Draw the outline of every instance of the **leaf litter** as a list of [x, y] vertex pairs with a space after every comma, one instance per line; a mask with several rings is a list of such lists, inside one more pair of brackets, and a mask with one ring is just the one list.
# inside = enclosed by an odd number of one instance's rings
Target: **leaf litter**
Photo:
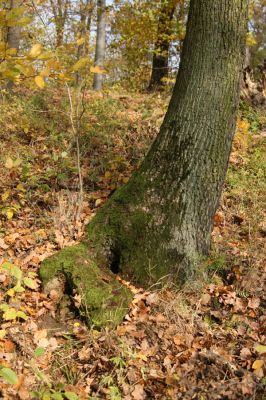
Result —
[[[57, 316], [56, 306], [58, 293], [54, 290], [47, 294], [42, 292], [41, 284], [36, 273], [42, 260], [61, 248], [79, 241], [82, 237], [84, 227], [94, 215], [98, 207], [104, 204], [112, 189], [108, 173], [97, 190], [89, 192], [84, 198], [81, 217], [76, 225], [69, 226], [63, 218], [64, 202], [69, 194], [58, 194], [61, 204], [59, 214], [59, 225], [55, 225], [55, 208], [57, 203], [54, 199], [50, 208], [32, 206], [26, 202], [16, 217], [2, 217], [1, 226], [6, 234], [0, 238], [0, 263], [10, 262], [22, 272], [21, 277], [12, 275], [3, 268], [0, 272], [0, 290], [1, 304], [5, 303], [8, 308], [1, 310], [0, 345], [1, 362], [0, 377], [0, 395], [2, 399], [61, 398], [131, 400], [154, 399], [265, 399], [266, 347], [265, 285], [266, 245], [262, 222], [257, 229], [252, 229], [252, 215], [248, 215], [240, 209], [237, 196], [225, 189], [221, 206], [216, 215], [213, 233], [214, 255], [204, 265], [201, 278], [196, 277], [179, 292], [174, 286], [151, 290], [139, 288], [117, 276], [120, 282], [131, 289], [134, 297], [123, 323], [114, 330], [98, 330], [86, 327], [68, 307], [60, 311], [60, 321]], [[215, 250], [226, 255], [226, 265], [221, 261], [217, 262]], [[233, 166], [238, 159], [233, 151]], [[253, 146], [266, 146], [261, 141]], [[11, 162], [8, 158], [7, 168], [12, 168]], [[41, 192], [39, 202], [45, 200]], [[18, 179], [11, 173], [10, 180]], [[79, 300], [77, 296], [75, 302], [78, 308]]]

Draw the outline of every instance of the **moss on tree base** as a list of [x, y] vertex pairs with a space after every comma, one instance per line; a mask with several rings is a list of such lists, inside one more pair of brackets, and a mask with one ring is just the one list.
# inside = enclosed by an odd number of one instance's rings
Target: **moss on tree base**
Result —
[[99, 267], [93, 260], [87, 246], [83, 244], [69, 247], [62, 250], [53, 256], [46, 259], [42, 264], [40, 270], [40, 275], [45, 287], [56, 277], [60, 275], [64, 277], [65, 285], [65, 289], [71, 296], [75, 290], [81, 297], [81, 301], [80, 314], [84, 316], [89, 325], [104, 326], [116, 326], [122, 321], [127, 312], [129, 304], [132, 298], [132, 293], [117, 281], [114, 274], [107, 270]]

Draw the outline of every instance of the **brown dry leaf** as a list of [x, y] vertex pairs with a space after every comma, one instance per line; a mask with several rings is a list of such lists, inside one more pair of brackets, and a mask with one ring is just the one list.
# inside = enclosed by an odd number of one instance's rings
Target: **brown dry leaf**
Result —
[[9, 248], [9, 246], [5, 243], [4, 239], [0, 238], [0, 248], [3, 250], [5, 250]]
[[42, 329], [37, 331], [34, 333], [34, 342], [37, 343], [42, 339], [47, 337], [47, 331], [46, 329]]
[[6, 353], [11, 353], [15, 352], [16, 348], [16, 347], [15, 343], [9, 340], [5, 340], [4, 345], [4, 349]]
[[180, 335], [176, 335], [173, 339], [174, 342], [176, 346], [179, 346], [183, 344], [183, 337]]
[[127, 374], [127, 379], [129, 380], [130, 384], [134, 384], [139, 379], [139, 375], [135, 369], [133, 368], [129, 368]]
[[156, 315], [155, 318], [156, 322], [158, 323], [162, 323], [167, 321], [165, 316], [162, 314], [160, 313]]
[[45, 338], [41, 338], [43, 339], [40, 339], [38, 343], [37, 343], [39, 347], [47, 348], [49, 345], [49, 340]]
[[147, 304], [150, 305], [155, 304], [159, 301], [159, 297], [157, 293], [155, 292], [156, 293], [151, 293], [147, 296], [146, 301]]
[[209, 305], [211, 300], [211, 296], [207, 293], [206, 293], [202, 295], [201, 300], [201, 304], [205, 306]]
[[254, 383], [250, 375], [246, 375], [243, 379], [241, 383], [241, 388], [243, 395], [252, 395], [253, 393]]
[[134, 400], [142, 400], [146, 398], [146, 394], [144, 390], [144, 386], [140, 384], [136, 384], [138, 385], [135, 385], [134, 389], [131, 394], [131, 396], [132, 396]]
[[19, 389], [18, 393], [17, 393], [20, 400], [27, 400], [32, 398], [29, 391], [23, 386]]
[[91, 350], [88, 348], [84, 347], [78, 352], [78, 356], [81, 361], [88, 360], [90, 358]]
[[240, 355], [242, 359], [246, 359], [252, 356], [252, 354], [250, 350], [251, 349], [246, 348], [242, 348], [240, 352]]
[[248, 300], [248, 306], [246, 307], [253, 309], [257, 309], [259, 307], [260, 303], [260, 298], [252, 298]]
[[245, 312], [247, 307], [247, 303], [246, 299], [240, 298], [236, 298], [235, 301], [234, 308], [234, 312], [243, 312], [243, 313]]

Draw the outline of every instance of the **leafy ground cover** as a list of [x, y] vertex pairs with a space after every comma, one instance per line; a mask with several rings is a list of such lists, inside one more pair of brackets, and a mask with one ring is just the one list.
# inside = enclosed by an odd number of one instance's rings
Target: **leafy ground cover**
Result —
[[125, 320], [114, 330], [97, 330], [92, 325], [89, 329], [74, 311], [80, 306], [80, 297], [74, 294], [71, 300], [63, 297], [58, 308], [58, 293], [54, 290], [44, 294], [38, 276], [38, 267], [43, 259], [61, 248], [79, 241], [85, 226], [117, 186], [125, 182], [139, 163], [157, 132], [167, 105], [167, 98], [154, 95], [106, 94], [99, 96], [89, 92], [85, 94], [87, 107], [82, 120], [80, 135], [81, 170], [85, 189], [79, 214], [78, 209], [80, 199], [78, 189], [75, 141], [71, 132], [67, 99], [61, 92], [55, 90], [41, 94], [23, 91], [11, 100], [3, 97], [1, 105], [0, 197], [0, 302], [0, 343], [1, 365], [0, 369], [1, 399], [125, 399], [129, 400], [154, 399], [265, 399], [266, 346], [265, 333], [266, 197], [266, 118], [264, 110], [255, 110], [247, 104], [241, 105], [230, 165], [220, 207], [215, 217], [212, 255], [199, 264], [197, 275], [192, 277], [179, 293], [175, 287], [161, 287], [159, 282], [146, 290], [117, 278], [132, 291], [134, 297]]

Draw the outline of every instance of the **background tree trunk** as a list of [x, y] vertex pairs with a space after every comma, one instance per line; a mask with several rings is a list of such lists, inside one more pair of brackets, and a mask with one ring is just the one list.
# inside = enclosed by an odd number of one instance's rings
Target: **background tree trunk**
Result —
[[152, 72], [148, 90], [160, 89], [164, 84], [164, 79], [168, 77], [168, 70], [169, 50], [171, 42], [172, 26], [172, 22], [174, 14], [177, 4], [178, 0], [161, 0], [161, 7], [159, 15], [157, 34], [157, 40], [155, 44], [153, 57], [152, 68]]
[[[8, 26], [7, 35], [7, 44], [9, 48], [14, 48], [18, 51], [19, 50], [21, 35], [21, 27], [17, 25], [9, 27]], [[18, 2], [15, 1], [17, 0], [10, 0], [10, 10], [14, 9], [14, 8], [19, 6]]]
[[[96, 39], [95, 62], [95, 66], [101, 67], [103, 68], [104, 61], [105, 57], [106, 37], [106, 0], [97, 0], [97, 35]], [[96, 73], [98, 74], [94, 74], [93, 85], [93, 90], [101, 90], [103, 82], [103, 74]]]
[[[18, 52], [20, 47], [21, 33], [21, 26], [16, 25], [14, 26], [8, 27], [7, 32], [6, 40], [8, 48], [12, 48], [16, 49], [17, 54]], [[11, 10], [20, 5], [17, 0], [10, 0], [10, 5], [9, 9]], [[6, 86], [8, 90], [12, 91], [14, 84], [13, 80], [8, 80], [7, 84]]]
[[[80, 19], [78, 33], [78, 38], [83, 38], [84, 42], [78, 46], [77, 53], [77, 57], [78, 61], [81, 57], [87, 56], [89, 51], [90, 33], [92, 16], [94, 8], [94, 1], [92, 0], [86, 0], [86, 2], [80, 1]], [[78, 84], [80, 80], [80, 76], [79, 72], [77, 72], [76, 77], [76, 84]]]
[[67, 0], [50, 0], [51, 7], [54, 19], [55, 26], [56, 30], [56, 46], [57, 48], [63, 45], [64, 39], [64, 34], [66, 21], [69, 7], [69, 1]]

